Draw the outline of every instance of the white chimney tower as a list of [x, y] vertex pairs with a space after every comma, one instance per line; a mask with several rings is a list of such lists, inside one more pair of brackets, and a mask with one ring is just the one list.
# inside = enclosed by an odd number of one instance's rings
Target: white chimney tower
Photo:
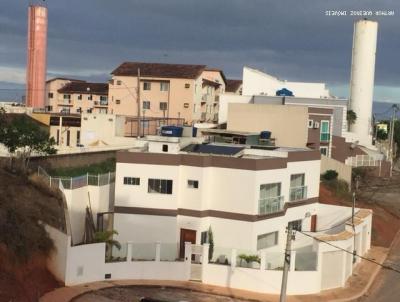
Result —
[[351, 127], [351, 132], [353, 132], [359, 141], [360, 145], [371, 146], [372, 142], [372, 109], [374, 86], [375, 62], [377, 42], [378, 23], [374, 21], [364, 19], [355, 22], [354, 27], [351, 76], [350, 89], [350, 109], [356, 113], [357, 117], [356, 121]]

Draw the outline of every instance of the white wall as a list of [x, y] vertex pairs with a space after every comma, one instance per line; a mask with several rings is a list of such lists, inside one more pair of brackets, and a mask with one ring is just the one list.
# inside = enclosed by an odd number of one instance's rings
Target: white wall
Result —
[[325, 88], [325, 83], [317, 83], [295, 82], [290, 82], [282, 80], [261, 71], [244, 66], [243, 71], [243, 95], [265, 95], [274, 96], [276, 95], [276, 91], [285, 88], [293, 92], [294, 96], [299, 97], [322, 98], [330, 96], [329, 90]]

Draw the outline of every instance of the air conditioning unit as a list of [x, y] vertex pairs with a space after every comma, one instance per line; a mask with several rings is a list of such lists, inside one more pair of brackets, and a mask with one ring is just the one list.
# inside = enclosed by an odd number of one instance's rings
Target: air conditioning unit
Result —
[[314, 122], [313, 127], [314, 129], [318, 129], [320, 125], [319, 126], [319, 122]]

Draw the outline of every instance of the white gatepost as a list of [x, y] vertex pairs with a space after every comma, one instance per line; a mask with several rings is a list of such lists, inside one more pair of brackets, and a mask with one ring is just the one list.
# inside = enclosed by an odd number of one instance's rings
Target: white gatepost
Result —
[[235, 268], [236, 266], [237, 251], [236, 249], [232, 249], [231, 256], [231, 268]]
[[128, 243], [127, 241], [127, 262], [131, 262], [132, 260], [132, 254], [133, 242], [129, 241]]
[[296, 251], [293, 251], [292, 249], [290, 259], [290, 271], [295, 271], [296, 255]]
[[160, 262], [161, 260], [160, 261], [161, 255], [161, 244], [160, 242], [156, 242], [155, 260], [156, 262]]
[[186, 280], [190, 280], [191, 274], [191, 265], [192, 247], [192, 243], [190, 242], [185, 242], [185, 248], [184, 259], [186, 276]]
[[202, 255], [202, 259], [201, 259], [202, 261], [201, 262], [203, 266], [209, 263], [209, 244], [203, 244]]
[[260, 256], [260, 270], [263, 271], [266, 269], [266, 251], [261, 251]]

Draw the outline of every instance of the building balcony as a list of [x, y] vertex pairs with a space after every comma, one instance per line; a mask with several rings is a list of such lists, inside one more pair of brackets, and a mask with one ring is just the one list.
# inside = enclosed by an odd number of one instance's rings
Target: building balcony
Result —
[[209, 102], [213, 102], [215, 101], [215, 97], [213, 95], [207, 94], [203, 94], [202, 97], [202, 103]]
[[275, 196], [277, 197], [264, 198], [259, 200], [259, 215], [264, 215], [273, 213], [278, 212], [283, 210], [284, 198], [284, 196]]
[[294, 201], [306, 199], [307, 197], [307, 186], [302, 186], [298, 187], [294, 187], [290, 188], [290, 201]]

